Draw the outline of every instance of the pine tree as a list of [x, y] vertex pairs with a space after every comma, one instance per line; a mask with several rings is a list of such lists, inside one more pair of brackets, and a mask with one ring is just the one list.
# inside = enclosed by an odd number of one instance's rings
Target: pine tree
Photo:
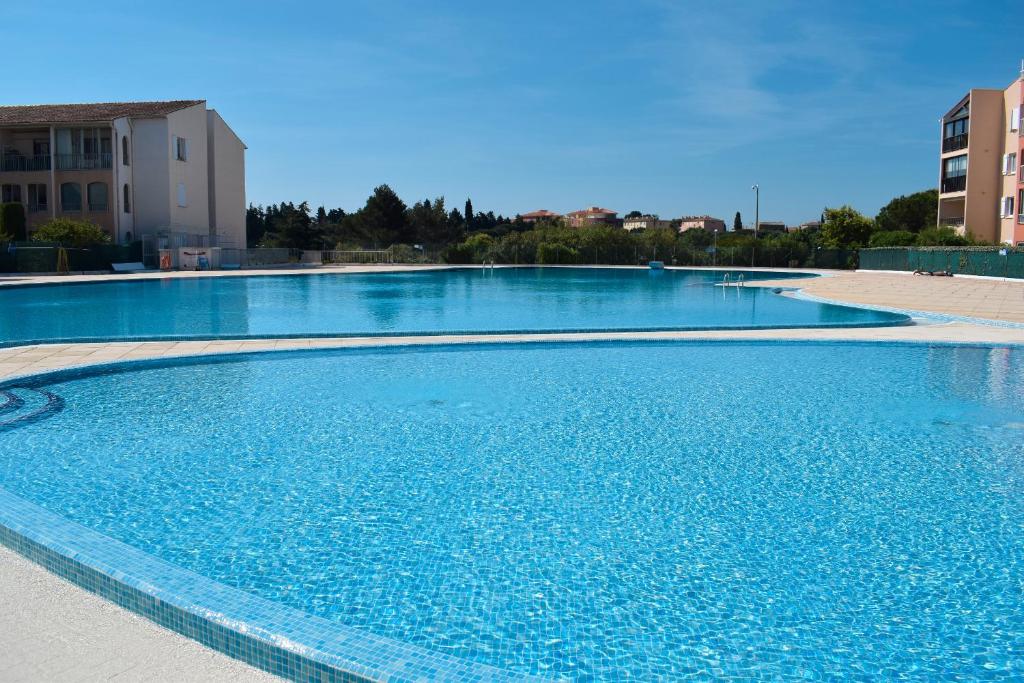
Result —
[[733, 230], [737, 231], [742, 230], [743, 226], [741, 214], [739, 211], [737, 211], [734, 218], [733, 225]]

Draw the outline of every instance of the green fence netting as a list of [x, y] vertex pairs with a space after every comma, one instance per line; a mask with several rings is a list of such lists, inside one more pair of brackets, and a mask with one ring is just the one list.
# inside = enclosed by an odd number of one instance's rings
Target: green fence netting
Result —
[[1024, 250], [1010, 247], [935, 247], [931, 248], [888, 248], [866, 249], [860, 251], [859, 264], [860, 269], [908, 271], [947, 271], [957, 274], [1018, 278], [1024, 278]]
[[[58, 271], [58, 256], [60, 245], [55, 243], [39, 242], [0, 243], [0, 273], [51, 273]], [[141, 241], [126, 245], [103, 244], [82, 248], [67, 247], [68, 263], [68, 270], [74, 272], [111, 270], [111, 263], [138, 262], [142, 260], [142, 246]]]

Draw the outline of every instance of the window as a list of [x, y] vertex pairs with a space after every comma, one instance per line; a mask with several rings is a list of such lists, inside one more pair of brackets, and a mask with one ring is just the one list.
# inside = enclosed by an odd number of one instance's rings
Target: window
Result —
[[81, 211], [82, 205], [81, 186], [77, 183], [62, 183], [60, 189], [61, 209], [66, 212], [71, 211]]
[[1013, 216], [1014, 206], [1014, 199], [1011, 195], [1010, 197], [1003, 197], [1001, 201], [1001, 216], [1005, 218]]
[[123, 201], [124, 213], [131, 213], [130, 189], [127, 183], [123, 185]]
[[27, 186], [28, 194], [28, 207], [29, 211], [46, 211], [48, 208], [48, 200], [47, 185], [43, 184], [30, 184]]
[[1014, 132], [1018, 131], [1020, 125], [1021, 111], [1021, 107], [1013, 107], [1010, 113], [1009, 130]]
[[[1017, 201], [1018, 208], [1018, 212], [1024, 210], [1024, 190], [1019, 190], [1018, 193], [1018, 203]], [[1020, 214], [1022, 215], [1018, 215], [1018, 223], [1024, 223], [1024, 214]]]
[[87, 190], [89, 211], [106, 211], [108, 208], [108, 187], [106, 183], [100, 182], [88, 183]]
[[3, 203], [14, 202], [21, 202], [21, 186], [18, 184], [3, 184], [0, 188], [0, 199]]
[[1003, 156], [1003, 175], [1012, 175], [1016, 173], [1016, 162], [1017, 156], [1015, 152]]
[[130, 166], [129, 149], [129, 144], [126, 136], [122, 136], [122, 165], [126, 166]]
[[945, 123], [944, 134], [944, 138], [951, 138], [968, 133], [969, 123], [969, 118], [963, 118], [958, 120], [952, 121]]
[[187, 207], [186, 194], [186, 188], [184, 183], [178, 183], [177, 188], [177, 203], [179, 207]]
[[945, 193], [965, 191], [966, 185], [967, 161], [967, 155], [962, 155], [945, 159], [943, 163], [943, 170], [941, 191]]
[[187, 161], [189, 157], [189, 147], [188, 140], [177, 136], [173, 136], [172, 149], [173, 155], [176, 160], [183, 161]]

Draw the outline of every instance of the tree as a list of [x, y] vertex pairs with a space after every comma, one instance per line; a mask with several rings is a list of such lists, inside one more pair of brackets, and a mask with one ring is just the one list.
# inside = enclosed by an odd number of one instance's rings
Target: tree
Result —
[[474, 215], [473, 206], [471, 199], [467, 198], [464, 208], [464, 216], [466, 224], [466, 230], [471, 232], [474, 228]]
[[21, 241], [26, 239], [26, 219], [24, 206], [19, 202], [12, 202], [0, 204], [0, 234], [8, 234], [13, 241]]
[[872, 234], [869, 241], [869, 246], [873, 248], [878, 247], [895, 247], [912, 246], [917, 243], [917, 236], [912, 232], [904, 230], [896, 231], [880, 231]]
[[322, 247], [322, 234], [319, 226], [312, 221], [308, 202], [303, 202], [296, 206], [291, 203], [282, 203], [278, 208], [269, 226], [270, 239], [275, 246], [300, 249], [317, 248]]
[[88, 221], [76, 220], [68, 218], [54, 218], [40, 226], [34, 233], [32, 237], [33, 241], [52, 242], [57, 242], [65, 246], [78, 247], [85, 247], [98, 244], [110, 243], [111, 238], [101, 227]]
[[256, 246], [262, 241], [267, 230], [266, 215], [262, 207], [250, 204], [246, 212], [246, 238], [248, 246]]
[[733, 222], [733, 231], [739, 231], [743, 229], [743, 224], [741, 214], [738, 210], [735, 214]]
[[921, 231], [917, 236], [917, 246], [968, 246], [973, 244], [972, 240], [957, 233], [953, 228], [947, 227], [932, 227]]
[[875, 223], [880, 231], [906, 231], [917, 233], [929, 228], [935, 227], [937, 220], [938, 191], [934, 189], [913, 193], [908, 196], [900, 196], [892, 200], [880, 210], [875, 219]]
[[433, 245], [444, 244], [449, 238], [449, 217], [445, 208], [445, 201], [443, 197], [438, 197], [432, 202], [428, 199], [414, 205], [409, 211], [409, 221], [411, 229], [418, 243]]
[[377, 186], [358, 215], [358, 223], [362, 232], [376, 245], [387, 245], [412, 242], [406, 215], [406, 205], [387, 184]]
[[823, 246], [833, 249], [856, 249], [867, 245], [874, 227], [873, 221], [858, 212], [850, 206], [846, 205], [838, 208], [827, 208], [824, 213], [824, 221], [821, 234]]
[[644, 214], [639, 211], [635, 210], [631, 211], [624, 216], [625, 219], [629, 219], [638, 218], [642, 217]]

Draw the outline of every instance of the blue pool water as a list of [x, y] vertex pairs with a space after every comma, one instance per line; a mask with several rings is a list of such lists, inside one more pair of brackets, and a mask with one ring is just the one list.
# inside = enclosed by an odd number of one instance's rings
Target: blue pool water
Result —
[[[744, 327], [891, 324], [905, 319], [899, 315], [789, 299], [759, 288], [714, 288], [724, 274], [701, 271], [652, 271], [637, 269], [601, 269], [509, 268], [486, 271], [467, 269], [388, 274], [374, 274], [188, 278], [0, 289], [0, 343], [41, 340], [332, 335], [433, 332], [473, 332]], [[793, 277], [791, 273], [745, 273], [746, 280]]]
[[102, 374], [89, 371], [0, 395], [0, 486], [25, 499], [169, 562], [267, 599], [364, 631], [518, 672], [585, 680], [659, 679], [698, 675], [735, 679], [851, 676], [979, 679], [1012, 678], [1024, 669], [1024, 351], [1018, 349], [904, 345], [679, 343], [602, 345], [507, 345], [253, 355], [175, 365], [168, 362]]

